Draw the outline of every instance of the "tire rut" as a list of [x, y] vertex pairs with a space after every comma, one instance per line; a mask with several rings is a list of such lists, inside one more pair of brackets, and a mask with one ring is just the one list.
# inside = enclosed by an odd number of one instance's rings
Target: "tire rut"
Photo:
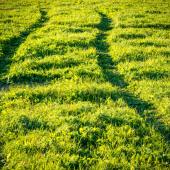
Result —
[[[40, 19], [26, 30], [27, 31], [21, 32], [21, 34], [17, 37], [15, 37], [7, 41], [3, 44], [3, 52], [4, 56], [0, 60], [0, 90], [4, 90], [9, 88], [8, 80], [5, 78], [4, 78], [6, 74], [7, 74], [11, 64], [12, 64], [12, 58], [21, 44], [23, 44], [29, 35], [34, 32], [38, 29], [42, 27], [49, 19], [47, 15], [47, 13], [44, 9], [40, 9], [40, 13], [41, 15]], [[3, 154], [3, 147], [5, 143], [4, 142], [0, 142], [0, 169], [2, 169], [6, 162], [5, 157]]]
[[[154, 127], [155, 131], [159, 132], [163, 137], [168, 144], [170, 143], [170, 127], [166, 125], [156, 118], [156, 109], [154, 105], [143, 100], [131, 93], [127, 90], [128, 83], [124, 79], [123, 75], [120, 74], [116, 68], [117, 63], [113, 61], [111, 55], [110, 57], [109, 50], [110, 46], [107, 42], [107, 37], [109, 33], [110, 29], [111, 30], [115, 28], [111, 27], [112, 21], [108, 16], [100, 12], [96, 11], [100, 16], [100, 22], [96, 27], [99, 31], [94, 42], [94, 47], [96, 48], [98, 57], [97, 60], [100, 67], [104, 76], [105, 80], [114, 86], [120, 87], [117, 93], [118, 98], [122, 98], [130, 108], [133, 108], [136, 112], [139, 115], [144, 119], [147, 126]], [[148, 111], [150, 113], [149, 116], [145, 114], [145, 111]], [[111, 99], [115, 101], [115, 97]]]
[[40, 8], [40, 12], [41, 16], [39, 20], [24, 31], [20, 33], [21, 34], [17, 37], [15, 37], [5, 42], [3, 45], [2, 51], [4, 55], [2, 56], [4, 57], [0, 58], [0, 90], [4, 89], [8, 89], [9, 86], [7, 78], [5, 78], [6, 73], [7, 74], [11, 64], [12, 64], [12, 58], [21, 44], [23, 44], [29, 35], [34, 32], [38, 29], [42, 27], [49, 19], [45, 10]]

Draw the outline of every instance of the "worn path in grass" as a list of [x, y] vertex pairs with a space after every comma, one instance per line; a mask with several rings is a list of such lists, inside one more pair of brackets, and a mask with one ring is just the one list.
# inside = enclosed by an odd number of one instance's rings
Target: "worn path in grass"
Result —
[[[170, 140], [170, 134], [168, 133], [170, 129], [170, 127], [165, 126], [165, 125], [156, 118], [156, 110], [153, 104], [144, 101], [138, 97], [131, 93], [127, 91], [126, 87], [128, 86], [128, 83], [125, 81], [123, 76], [117, 71], [116, 67], [117, 63], [114, 62], [109, 54], [109, 45], [107, 42], [107, 37], [110, 29], [115, 29], [111, 27], [112, 20], [106, 15], [102, 13], [98, 12], [100, 16], [101, 20], [100, 22], [96, 27], [99, 31], [94, 42], [98, 55], [98, 65], [99, 65], [106, 80], [106, 81], [110, 82], [113, 86], [115, 86], [119, 87], [119, 91], [115, 94], [116, 98], [121, 98], [126, 102], [129, 107], [135, 109], [137, 114], [138, 114], [143, 118], [145, 119], [146, 123], [147, 126], [154, 127], [154, 129], [160, 133], [169, 144]], [[115, 97], [112, 97], [112, 100], [115, 100]], [[146, 113], [145, 111], [147, 111], [147, 115]]]
[[49, 18], [48, 19], [47, 12], [42, 8], [40, 8], [40, 13], [41, 15], [39, 20], [23, 32], [22, 31], [18, 37], [15, 37], [7, 41], [3, 44], [3, 50], [4, 58], [3, 56], [1, 60], [0, 58], [0, 89], [8, 88], [8, 81], [6, 77], [5, 76], [7, 73], [9, 69], [12, 62], [12, 58], [21, 44], [23, 44], [29, 35], [33, 32], [42, 27], [47, 22]]
[[[40, 9], [40, 13], [41, 15], [40, 19], [26, 30], [27, 31], [21, 32], [21, 34], [17, 37], [15, 37], [11, 39], [10, 40], [5, 42], [3, 46], [3, 54], [6, 56], [1, 59], [3, 60], [0, 60], [0, 90], [7, 89], [9, 86], [7, 78], [5, 76], [7, 73], [9, 69], [12, 62], [12, 58], [22, 43], [24, 43], [28, 36], [35, 31], [40, 28], [47, 22], [49, 18], [48, 19], [47, 13], [44, 9]], [[2, 149], [4, 144], [1, 141], [0, 144], [0, 167], [2, 168], [5, 163], [5, 161], [2, 154]]]

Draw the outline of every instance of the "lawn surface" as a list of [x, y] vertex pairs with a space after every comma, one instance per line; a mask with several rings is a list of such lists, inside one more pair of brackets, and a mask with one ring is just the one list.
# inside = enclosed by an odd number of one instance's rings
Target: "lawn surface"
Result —
[[46, 170], [79, 169], [99, 169], [104, 170], [115, 169], [170, 169], [170, 163], [170, 59], [170, 0], [146, 0], [67, 0], [1, 0], [0, 5], [0, 169], [6, 170], [11, 169], [21, 170], [30, 169]]

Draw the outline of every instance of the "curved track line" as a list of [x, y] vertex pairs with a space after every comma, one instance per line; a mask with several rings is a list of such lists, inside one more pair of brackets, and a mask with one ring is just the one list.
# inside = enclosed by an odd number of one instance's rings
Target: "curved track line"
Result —
[[[145, 119], [146, 122], [145, 122], [147, 126], [154, 127], [154, 129], [162, 135], [167, 143], [170, 143], [170, 127], [165, 125], [159, 120], [156, 117], [155, 112], [156, 114], [156, 109], [153, 104], [144, 101], [138, 97], [131, 93], [127, 91], [126, 86], [127, 88], [128, 84], [124, 79], [124, 77], [120, 74], [116, 68], [117, 63], [113, 63], [112, 58], [109, 54], [109, 45], [107, 42], [108, 31], [112, 29], [111, 25], [112, 21], [108, 16], [102, 13], [98, 12], [100, 16], [101, 20], [99, 24], [95, 26], [99, 31], [94, 41], [94, 45], [97, 51], [98, 56], [97, 61], [98, 59], [98, 64], [100, 67], [104, 76], [106, 81], [115, 86], [119, 87], [119, 89], [116, 95], [124, 100], [129, 107], [135, 109], [138, 115]], [[145, 110], [150, 112], [149, 116], [145, 114]], [[113, 97], [112, 100], [116, 100]]]
[[28, 36], [33, 32], [34, 32], [38, 29], [42, 27], [49, 19], [45, 10], [40, 9], [40, 12], [41, 16], [39, 20], [28, 28], [27, 27], [26, 31], [19, 33], [21, 34], [17, 37], [15, 37], [7, 41], [3, 44], [3, 50], [2, 50], [4, 55], [1, 59], [0, 57], [0, 90], [8, 88], [8, 83], [6, 78], [3, 77], [7, 74], [7, 73], [9, 69], [12, 62], [12, 58], [21, 44], [23, 44]]
[[[0, 57], [0, 90], [7, 89], [9, 86], [6, 78], [3, 77], [8, 73], [8, 71], [12, 62], [12, 58], [15, 53], [22, 43], [24, 43], [26, 39], [30, 34], [43, 26], [49, 19], [45, 10], [41, 10], [40, 8], [40, 12], [41, 16], [39, 20], [34, 24], [27, 29], [26, 31], [20, 33], [20, 35], [11, 39], [3, 44], [3, 51], [4, 57], [3, 55], [2, 60]], [[4, 142], [0, 142], [0, 170], [5, 165], [5, 161], [6, 162], [2, 152], [3, 152], [3, 150]]]

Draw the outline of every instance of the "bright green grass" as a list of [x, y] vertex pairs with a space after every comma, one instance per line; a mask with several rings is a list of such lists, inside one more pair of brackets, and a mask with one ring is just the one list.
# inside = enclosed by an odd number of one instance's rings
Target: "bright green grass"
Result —
[[[170, 81], [169, 77], [170, 71], [169, 57], [170, 53], [170, 22], [169, 1], [158, 0], [154, 1], [126, 0], [105, 0], [67, 0], [47, 1], [25, 0], [21, 2], [17, 0], [1, 1], [1, 29], [0, 88], [0, 168], [5, 169], [101, 169], [169, 169], [170, 161], [170, 103], [169, 98]], [[9, 8], [13, 9], [8, 13]]]

